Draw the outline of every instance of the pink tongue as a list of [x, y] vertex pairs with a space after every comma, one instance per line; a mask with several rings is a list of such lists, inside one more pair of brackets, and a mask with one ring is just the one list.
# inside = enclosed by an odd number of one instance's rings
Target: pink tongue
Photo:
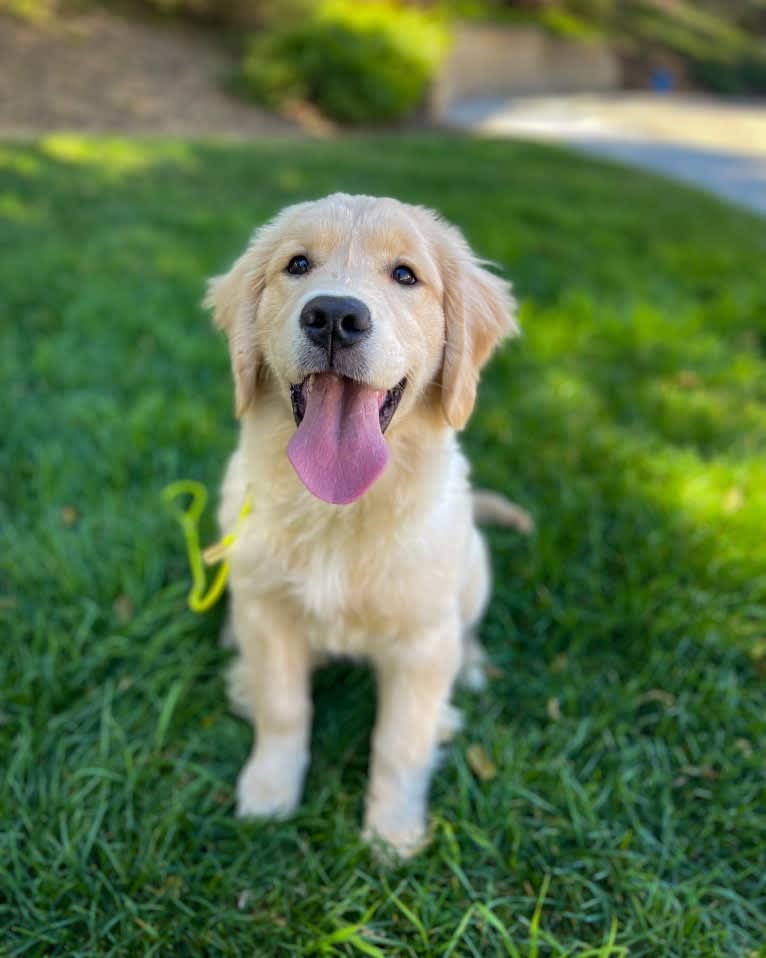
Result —
[[379, 424], [380, 393], [353, 381], [330, 373], [316, 374], [305, 388], [306, 410], [299, 427], [290, 440], [287, 449], [288, 456], [298, 476], [309, 491], [322, 500], [336, 504], [348, 504], [358, 499], [381, 474], [388, 460], [388, 451]]

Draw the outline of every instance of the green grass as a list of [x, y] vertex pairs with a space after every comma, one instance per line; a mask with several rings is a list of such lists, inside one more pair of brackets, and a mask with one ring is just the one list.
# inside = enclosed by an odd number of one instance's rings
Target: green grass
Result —
[[[531, 146], [426, 138], [225, 146], [56, 138], [32, 145], [0, 145], [0, 619], [3, 641], [0, 712], [0, 953], [10, 955], [538, 956], [763, 956], [766, 905], [766, 300], [766, 223], [649, 176]], [[250, 746], [250, 729], [227, 712], [222, 676], [228, 657], [215, 640], [223, 611], [196, 618], [184, 607], [188, 576], [179, 530], [159, 502], [163, 485], [185, 475], [215, 485], [235, 438], [225, 346], [197, 305], [205, 277], [228, 264], [253, 227], [287, 202], [339, 189], [389, 194], [433, 205], [462, 226], [477, 250], [506, 267], [521, 299], [525, 335], [494, 361], [465, 441], [479, 484], [501, 489], [534, 511], [540, 530], [531, 541], [500, 530], [490, 533], [497, 587], [482, 633], [498, 672], [481, 698], [460, 693], [467, 728], [448, 749], [432, 793], [433, 840], [427, 852], [409, 864], [386, 870], [358, 840], [373, 707], [369, 675], [341, 664], [317, 676], [313, 762], [301, 811], [289, 823], [241, 824], [233, 815], [233, 782]], [[496, 778], [479, 782], [465, 759], [470, 744], [482, 744], [498, 767]]]

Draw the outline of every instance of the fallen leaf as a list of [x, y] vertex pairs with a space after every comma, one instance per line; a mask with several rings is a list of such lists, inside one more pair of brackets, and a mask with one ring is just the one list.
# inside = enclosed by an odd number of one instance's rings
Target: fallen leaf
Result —
[[481, 744], [471, 744], [466, 751], [466, 756], [468, 764], [475, 775], [482, 781], [488, 781], [496, 777], [497, 773], [497, 767]]
[[561, 673], [567, 669], [569, 662], [568, 657], [566, 653], [559, 653], [553, 659], [550, 666], [550, 670], [555, 673]]
[[536, 595], [538, 604], [544, 606], [548, 606], [553, 602], [553, 597], [550, 591], [543, 585], [537, 586]]
[[699, 766], [682, 766], [681, 771], [683, 777], [690, 778], [702, 778], [709, 781], [714, 781], [720, 779], [720, 772], [710, 766]]
[[134, 611], [133, 603], [127, 595], [121, 593], [114, 601], [112, 605], [112, 609], [117, 619], [121, 624], [125, 624], [133, 617]]
[[79, 519], [79, 513], [77, 509], [69, 504], [61, 508], [59, 514], [61, 522], [68, 527], [73, 527]]
[[650, 689], [640, 697], [640, 702], [647, 702], [656, 701], [668, 708], [674, 706], [676, 702], [676, 698], [673, 694], [661, 689]]
[[675, 377], [675, 382], [680, 388], [687, 389], [693, 389], [700, 385], [700, 378], [696, 373], [690, 370], [680, 370]]

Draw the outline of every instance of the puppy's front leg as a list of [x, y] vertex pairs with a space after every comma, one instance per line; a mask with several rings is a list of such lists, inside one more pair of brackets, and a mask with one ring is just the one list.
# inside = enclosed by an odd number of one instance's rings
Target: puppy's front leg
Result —
[[461, 634], [459, 619], [451, 621], [433, 629], [410, 644], [403, 642], [376, 660], [379, 688], [378, 714], [373, 739], [372, 765], [365, 820], [365, 838], [382, 838], [404, 857], [416, 852], [424, 840], [426, 829], [426, 807], [430, 777], [436, 761], [440, 726], [448, 707], [451, 688], [459, 667]]
[[237, 790], [237, 812], [240, 817], [284, 817], [293, 812], [299, 803], [309, 756], [309, 739], [311, 712], [310, 693], [310, 653], [306, 641], [290, 624], [290, 616], [273, 604], [239, 598], [234, 595], [234, 625], [242, 653], [241, 674], [256, 729], [256, 744], [238, 779]]

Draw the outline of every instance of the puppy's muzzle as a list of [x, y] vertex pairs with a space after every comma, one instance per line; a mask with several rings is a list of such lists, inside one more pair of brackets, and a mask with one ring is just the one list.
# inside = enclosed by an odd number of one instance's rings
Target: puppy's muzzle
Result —
[[328, 295], [320, 295], [307, 302], [300, 313], [300, 324], [309, 341], [323, 350], [331, 365], [333, 355], [336, 351], [353, 347], [370, 335], [372, 324], [369, 308], [361, 301], [352, 297], [344, 297]]

